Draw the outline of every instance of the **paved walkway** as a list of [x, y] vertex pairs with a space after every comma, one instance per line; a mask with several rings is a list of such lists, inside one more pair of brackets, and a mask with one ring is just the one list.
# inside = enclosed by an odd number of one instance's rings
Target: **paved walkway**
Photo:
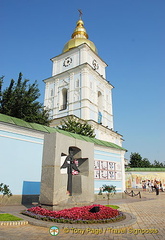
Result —
[[[142, 198], [136, 197], [132, 198], [127, 196], [127, 199], [111, 200], [111, 204], [115, 204], [120, 206], [120, 210], [127, 213], [127, 216], [126, 220], [117, 223], [80, 225], [81, 224], [63, 224], [46, 222], [33, 219], [25, 216], [20, 216], [24, 219], [27, 220], [31, 223], [27, 225], [15, 226], [0, 226], [0, 240], [20, 240], [24, 239], [33, 240], [40, 239], [38, 240], [61, 239], [98, 239], [102, 240], [104, 239], [121, 240], [119, 239], [140, 240], [140, 239], [151, 240], [158, 239], [165, 240], [165, 194], [164, 192], [157, 196], [154, 193], [142, 192]], [[19, 211], [26, 208], [23, 206], [7, 206], [3, 207], [0, 207], [0, 212], [7, 212], [19, 216]], [[59, 234], [56, 236], [51, 236], [49, 232], [50, 226], [57, 226], [59, 229]], [[106, 201], [99, 201], [96, 203], [106, 204]]]

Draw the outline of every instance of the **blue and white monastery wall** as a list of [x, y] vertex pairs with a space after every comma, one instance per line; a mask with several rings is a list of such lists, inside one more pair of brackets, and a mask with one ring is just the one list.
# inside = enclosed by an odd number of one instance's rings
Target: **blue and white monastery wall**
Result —
[[123, 192], [125, 189], [125, 176], [124, 161], [124, 157], [125, 151], [121, 150], [116, 150], [111, 148], [99, 146], [100, 145], [95, 145], [94, 156], [94, 179], [95, 193], [99, 193], [99, 192], [103, 185], [111, 185], [116, 186], [117, 193], [118, 192]]
[[[43, 145], [44, 139], [44, 132], [19, 126], [14, 124], [3, 122], [0, 121], [0, 149], [1, 155], [0, 166], [1, 164], [0, 173], [0, 183], [4, 183], [8, 185], [13, 195], [39, 195], [40, 193], [41, 172], [42, 164]], [[125, 189], [125, 182], [124, 159], [124, 155], [125, 151], [123, 150], [97, 145], [95, 145], [94, 156], [94, 184], [95, 188], [94, 190], [97, 195], [100, 189], [104, 184], [108, 185], [112, 185], [116, 186], [117, 192], [123, 192]]]
[[44, 135], [38, 131], [31, 130], [19, 127], [15, 125], [9, 124], [0, 123], [0, 151], [1, 153], [0, 183], [4, 183], [8, 185], [13, 195], [36, 195], [40, 193], [41, 169], [42, 159], [43, 143], [43, 139]]

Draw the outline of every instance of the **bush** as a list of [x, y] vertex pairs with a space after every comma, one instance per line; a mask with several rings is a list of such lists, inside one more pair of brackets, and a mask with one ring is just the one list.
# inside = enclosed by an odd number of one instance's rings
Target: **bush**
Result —
[[4, 197], [7, 196], [8, 197], [7, 200], [8, 200], [9, 197], [12, 196], [11, 190], [10, 190], [8, 185], [1, 183], [0, 184], [0, 193], [4, 194], [3, 195], [0, 203], [2, 206], [2, 204], [6, 205], [4, 204], [8, 202], [6, 201], [4, 203]]
[[108, 199], [108, 204], [109, 206], [110, 194], [111, 196], [114, 195], [116, 192], [116, 186], [110, 185], [111, 186], [107, 185], [103, 185], [103, 187], [102, 188], [104, 193], [105, 191]]

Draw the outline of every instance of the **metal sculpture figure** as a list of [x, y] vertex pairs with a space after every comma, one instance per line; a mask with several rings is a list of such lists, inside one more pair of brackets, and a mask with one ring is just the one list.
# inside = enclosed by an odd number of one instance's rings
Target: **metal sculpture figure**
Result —
[[[63, 168], [67, 168], [68, 179], [67, 188], [68, 193], [69, 191], [69, 196], [72, 196], [72, 170], [74, 170], [78, 172], [80, 172], [80, 171], [76, 165], [74, 159], [74, 152], [73, 148], [70, 147], [69, 150], [69, 154], [66, 158], [62, 166], [60, 167]], [[83, 160], [83, 161], [89, 158], [79, 158], [77, 159], [76, 159], [78, 162], [79, 163], [79, 160]]]
[[74, 161], [74, 157], [73, 159], [74, 154], [74, 150], [71, 148], [69, 148], [69, 154], [66, 158], [62, 166], [60, 167], [63, 168], [67, 168], [68, 179], [67, 188], [68, 193], [69, 191], [69, 196], [72, 196], [72, 170], [74, 170], [80, 172]]

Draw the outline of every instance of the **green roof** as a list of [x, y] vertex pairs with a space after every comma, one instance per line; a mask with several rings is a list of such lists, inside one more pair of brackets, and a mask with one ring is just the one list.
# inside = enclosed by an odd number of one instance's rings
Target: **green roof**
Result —
[[136, 171], [140, 172], [138, 171], [146, 171], [144, 172], [153, 171], [158, 171], [165, 172], [165, 168], [126, 168], [125, 171], [127, 172]]
[[95, 143], [93, 144], [104, 146], [113, 148], [122, 150], [127, 151], [127, 150], [121, 147], [116, 144], [109, 142], [101, 140], [94, 138], [92, 138], [69, 132], [62, 130], [60, 130], [56, 128], [50, 127], [35, 123], [31, 123], [24, 121], [24, 120], [9, 116], [8, 115], [0, 114], [0, 122], [4, 122], [10, 124], [16, 125], [22, 127], [28, 128], [39, 131], [47, 133], [59, 132], [60, 133], [73, 138], [78, 139], [85, 141]]

